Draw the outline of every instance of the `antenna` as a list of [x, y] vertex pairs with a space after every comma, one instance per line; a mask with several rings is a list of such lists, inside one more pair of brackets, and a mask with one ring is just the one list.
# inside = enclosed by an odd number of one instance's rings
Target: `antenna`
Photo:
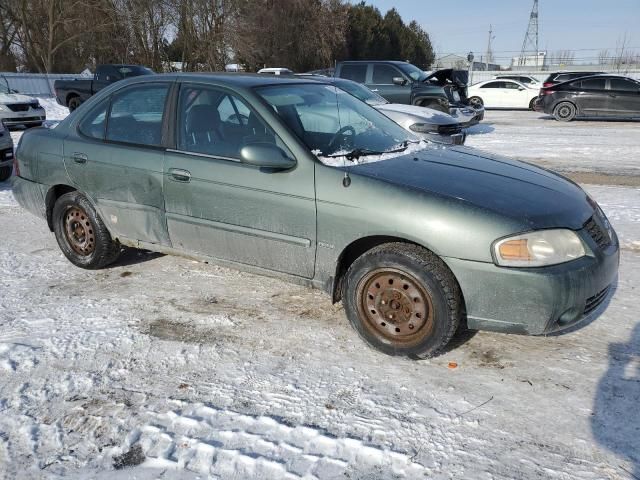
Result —
[[493, 55], [491, 46], [492, 40], [496, 37], [492, 36], [492, 25], [490, 25], [489, 32], [487, 49], [486, 54], [486, 69], [488, 72], [489, 68], [489, 63], [493, 62]]
[[526, 65], [526, 60], [527, 52], [533, 51], [535, 55], [536, 67], [538, 67], [538, 44], [539, 40], [538, 21], [538, 0], [534, 0], [534, 1], [527, 30], [523, 43], [519, 60], [519, 65]]

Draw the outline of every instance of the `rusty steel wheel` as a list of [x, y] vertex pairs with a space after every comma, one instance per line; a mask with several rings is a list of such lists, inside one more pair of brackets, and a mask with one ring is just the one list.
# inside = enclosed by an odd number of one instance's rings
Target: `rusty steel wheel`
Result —
[[81, 208], [77, 206], [71, 206], [65, 213], [64, 223], [65, 225], [65, 235], [68, 242], [71, 247], [77, 254], [85, 256], [91, 255], [95, 249], [95, 240], [94, 229], [86, 212]]
[[372, 271], [359, 282], [357, 289], [357, 297], [360, 301], [358, 307], [359, 313], [366, 321], [365, 326], [376, 333], [385, 337], [397, 344], [402, 343], [411, 344], [417, 339], [423, 337], [433, 327], [433, 308], [431, 296], [418, 280], [400, 270], [383, 268]]
[[342, 299], [348, 319], [361, 338], [369, 345], [386, 354], [406, 356], [412, 358], [427, 358], [441, 353], [460, 324], [464, 309], [464, 303], [456, 279], [443, 261], [433, 253], [417, 245], [397, 242], [376, 246], [355, 259], [346, 272], [342, 287]]
[[59, 246], [64, 255], [75, 265], [82, 268], [91, 269], [101, 268], [115, 261], [120, 253], [121, 249], [118, 243], [112, 239], [108, 230], [93, 206], [83, 194], [74, 191], [62, 195], [56, 200], [51, 213], [51, 223]]

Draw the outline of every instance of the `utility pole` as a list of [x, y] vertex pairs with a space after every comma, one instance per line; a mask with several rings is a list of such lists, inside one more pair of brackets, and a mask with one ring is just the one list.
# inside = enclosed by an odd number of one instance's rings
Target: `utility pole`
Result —
[[536, 58], [536, 68], [538, 67], [539, 51], [538, 52], [539, 44], [538, 13], [538, 0], [534, 0], [533, 7], [530, 16], [528, 27], [524, 39], [519, 60], [519, 65], [526, 64], [526, 58], [527, 52], [533, 50]]
[[492, 39], [495, 37], [492, 37], [492, 25], [490, 24], [489, 32], [487, 49], [486, 54], [486, 71], [490, 70], [489, 69], [489, 63], [492, 62], [492, 52], [491, 45]]

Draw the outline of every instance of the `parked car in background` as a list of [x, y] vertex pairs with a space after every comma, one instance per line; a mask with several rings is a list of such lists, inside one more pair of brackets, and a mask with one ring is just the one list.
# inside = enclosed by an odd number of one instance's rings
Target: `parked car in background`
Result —
[[484, 109], [480, 106], [474, 110], [467, 100], [467, 90], [468, 72], [461, 70], [446, 69], [437, 71], [429, 75], [417, 67], [407, 62], [395, 61], [346, 61], [337, 63], [335, 71], [335, 77], [348, 79], [365, 85], [374, 92], [379, 94], [391, 103], [426, 107], [456, 116], [463, 113], [466, 115], [473, 112], [473, 123], [477, 123], [484, 118]]
[[46, 119], [46, 113], [44, 109], [36, 98], [21, 94], [10, 88], [6, 77], [0, 75], [0, 122], [3, 122], [5, 127], [16, 126], [22, 125], [26, 127], [34, 127], [41, 126]]
[[441, 148], [417, 138], [374, 108], [335, 87], [310, 80], [252, 75], [175, 74], [129, 79], [110, 86], [53, 129], [33, 129], [23, 135], [16, 156], [19, 169], [12, 192], [21, 206], [46, 221], [68, 261], [85, 269], [99, 269], [118, 259], [122, 245], [187, 256], [282, 278], [325, 290], [335, 302], [342, 300], [349, 321], [365, 342], [387, 354], [424, 358], [441, 353], [463, 321], [471, 328], [517, 333], [541, 334], [567, 328], [601, 313], [597, 307], [607, 300], [618, 270], [619, 248], [616, 235], [600, 207], [576, 184], [542, 168], [463, 147]]
[[95, 73], [93, 79], [55, 80], [54, 87], [57, 103], [68, 107], [71, 113], [78, 108], [83, 102], [105, 87], [111, 84], [126, 78], [143, 75], [149, 75], [154, 73], [151, 69], [138, 65], [109, 64], [105, 65], [98, 65]]
[[495, 79], [474, 84], [468, 88], [469, 102], [473, 105], [483, 106], [487, 108], [516, 109], [533, 109], [535, 101], [538, 95], [538, 89], [529, 87], [519, 82], [513, 80], [499, 79]]
[[627, 77], [608, 75], [597, 75], [573, 80], [541, 89], [535, 106], [535, 110], [552, 115], [559, 121], [570, 121], [576, 118], [583, 118], [587, 117], [602, 118], [633, 119], [640, 118], [640, 82]]
[[0, 121], [0, 182], [6, 181], [7, 179], [11, 177], [14, 154], [13, 149], [13, 142], [9, 131], [4, 125], [2, 121]]
[[554, 72], [548, 75], [548, 76], [543, 83], [542, 87], [547, 87], [551, 86], [578, 78], [594, 75], [601, 75], [606, 73], [604, 72], [594, 72], [584, 71], [580, 72], [576, 71], [561, 71], [559, 72]]
[[519, 82], [525, 85], [538, 87], [538, 85], [540, 82], [537, 78], [528, 75], [506, 74], [500, 74], [493, 77], [496, 79], [501, 79], [514, 80]]
[[466, 135], [463, 129], [464, 120], [462, 122], [448, 114], [425, 107], [399, 104], [393, 104], [361, 84], [347, 79], [313, 76], [313, 80], [334, 85], [377, 109], [407, 130], [425, 139], [439, 143], [459, 145], [464, 143]]
[[287, 68], [265, 68], [258, 70], [258, 74], [284, 75], [291, 75], [295, 73], [291, 70]]

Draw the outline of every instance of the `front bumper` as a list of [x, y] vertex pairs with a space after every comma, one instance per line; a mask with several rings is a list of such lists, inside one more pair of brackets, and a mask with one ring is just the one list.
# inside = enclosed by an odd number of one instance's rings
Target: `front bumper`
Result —
[[11, 126], [26, 125], [40, 124], [46, 120], [46, 114], [44, 108], [36, 109], [30, 108], [29, 110], [22, 112], [4, 111], [0, 112], [0, 119], [7, 127]]
[[462, 128], [466, 128], [471, 127], [477, 124], [484, 119], [485, 112], [484, 107], [477, 108], [469, 106], [455, 106], [450, 109], [450, 115], [458, 120], [459, 124]]
[[441, 144], [450, 145], [463, 145], [466, 139], [466, 133], [464, 132], [457, 133], [451, 134], [442, 134], [434, 132], [432, 133], [428, 133], [422, 134], [423, 138], [430, 141]]
[[555, 266], [536, 268], [505, 268], [488, 263], [448, 258], [444, 258], [461, 286], [467, 312], [467, 323], [470, 329], [489, 330], [507, 333], [544, 334], [568, 328], [599, 313], [598, 307], [607, 300], [617, 277], [619, 262], [619, 250], [617, 237], [607, 249], [601, 250], [585, 232], [581, 231], [583, 240], [594, 253], [590, 256]]

